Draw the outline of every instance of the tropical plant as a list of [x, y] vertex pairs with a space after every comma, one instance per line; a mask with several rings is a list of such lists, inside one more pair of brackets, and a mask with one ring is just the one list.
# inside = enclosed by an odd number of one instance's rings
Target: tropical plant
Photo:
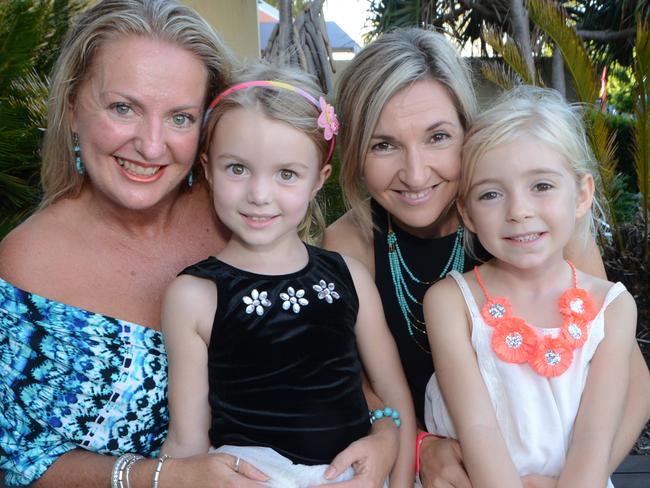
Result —
[[45, 103], [47, 95], [47, 74], [51, 69], [61, 40], [67, 29], [70, 17], [80, 10], [86, 2], [79, 0], [0, 0], [0, 193], [3, 197], [0, 201], [0, 238], [27, 215], [38, 201], [39, 185], [39, 149], [45, 126]]

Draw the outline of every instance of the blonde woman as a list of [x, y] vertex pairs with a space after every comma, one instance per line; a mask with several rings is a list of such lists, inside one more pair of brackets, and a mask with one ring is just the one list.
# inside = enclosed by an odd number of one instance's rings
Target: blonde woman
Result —
[[[353, 60], [340, 79], [337, 99], [340, 118], [341, 184], [351, 209], [327, 229], [323, 246], [360, 259], [370, 271], [380, 291], [387, 321], [397, 344], [414, 401], [420, 428], [424, 430], [423, 415], [425, 386], [433, 371], [421, 304], [427, 288], [453, 269], [463, 273], [477, 262], [463, 252], [462, 242], [465, 229], [455, 207], [463, 139], [476, 112], [476, 102], [469, 68], [443, 35], [420, 29], [407, 29], [387, 34], [370, 44]], [[462, 453], [456, 441], [430, 436], [421, 429], [417, 444], [417, 463], [424, 486], [471, 486], [462, 465]], [[626, 414], [615, 441], [612, 463], [615, 467], [627, 452], [650, 410], [650, 378], [639, 350], [634, 348]], [[604, 270], [595, 242], [572, 239], [564, 252], [580, 270], [604, 277]]]

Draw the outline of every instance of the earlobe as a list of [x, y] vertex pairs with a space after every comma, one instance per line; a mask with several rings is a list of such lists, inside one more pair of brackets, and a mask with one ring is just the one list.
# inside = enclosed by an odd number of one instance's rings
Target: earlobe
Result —
[[475, 233], [475, 227], [468, 214], [467, 209], [464, 203], [457, 201], [456, 204], [457, 210], [462, 220], [464, 226], [471, 232]]
[[209, 169], [208, 159], [206, 153], [202, 153], [199, 158], [202, 166], [205, 177], [211, 187], [212, 185], [212, 180], [211, 175]]
[[576, 204], [576, 218], [580, 218], [584, 216], [592, 206], [595, 187], [593, 176], [589, 174], [582, 175], [578, 184], [578, 192]]
[[318, 179], [314, 188], [312, 192], [311, 198], [315, 197], [331, 174], [332, 170], [331, 164], [325, 164], [321, 169], [319, 173]]

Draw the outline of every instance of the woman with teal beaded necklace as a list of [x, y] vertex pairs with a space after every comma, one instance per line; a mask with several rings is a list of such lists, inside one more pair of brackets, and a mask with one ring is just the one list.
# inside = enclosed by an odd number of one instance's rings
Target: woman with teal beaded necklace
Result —
[[[462, 253], [463, 226], [455, 208], [455, 201], [463, 137], [477, 109], [470, 69], [443, 35], [420, 29], [406, 29], [386, 34], [364, 48], [344, 71], [338, 83], [337, 104], [340, 123], [339, 148], [341, 155], [341, 185], [350, 210], [327, 229], [323, 246], [356, 258], [370, 270], [380, 291], [386, 318], [398, 346], [421, 426], [425, 386], [434, 368], [423, 323], [421, 300], [428, 286], [454, 269], [463, 272], [477, 262]], [[462, 464], [462, 454], [456, 441], [431, 437], [420, 438], [418, 463], [423, 487], [431, 487], [438, 483], [459, 487], [471, 487]], [[628, 402], [623, 423], [614, 444], [614, 464], [625, 456], [634, 441], [632, 432], [639, 432], [650, 407], [643, 393], [650, 388], [650, 378], [640, 352], [636, 347], [632, 363]], [[594, 275], [604, 276], [604, 269], [595, 241], [584, 243], [575, 239], [564, 252], [580, 269]], [[369, 392], [370, 408], [379, 408], [383, 403]]]

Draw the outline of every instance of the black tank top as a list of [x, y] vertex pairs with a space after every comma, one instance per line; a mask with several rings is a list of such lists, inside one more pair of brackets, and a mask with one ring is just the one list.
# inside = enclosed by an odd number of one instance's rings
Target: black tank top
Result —
[[[388, 255], [387, 232], [388, 219], [386, 211], [375, 201], [371, 200], [374, 228], [373, 239], [375, 270], [375, 282], [379, 290], [387, 322], [398, 348], [401, 360], [411, 392], [418, 421], [424, 426], [424, 402], [426, 385], [434, 371], [427, 335], [422, 324], [414, 324], [424, 332], [414, 329], [413, 336], [410, 335], [399, 305], [389, 265]], [[437, 280], [448, 261], [455, 242], [456, 234], [430, 239], [417, 238], [403, 230], [393, 221], [392, 226], [397, 237], [397, 241], [406, 264], [419, 280], [429, 282]], [[409, 289], [416, 299], [421, 303], [425, 293], [431, 285], [417, 283], [406, 277]], [[409, 307], [417, 319], [424, 322], [422, 306], [409, 301]], [[472, 268], [477, 262], [465, 255], [465, 271]]]
[[347, 266], [339, 254], [308, 246], [309, 259], [307, 266], [296, 273], [276, 276], [261, 275], [237, 269], [213, 257], [185, 269], [183, 273], [215, 281], [218, 293], [218, 304], [208, 348], [209, 396], [212, 417], [209, 435], [212, 445], [267, 446], [299, 464], [326, 464], [352, 442], [366, 435], [369, 430], [368, 408], [362, 392], [359, 360], [354, 331], [358, 309], [358, 298]]

